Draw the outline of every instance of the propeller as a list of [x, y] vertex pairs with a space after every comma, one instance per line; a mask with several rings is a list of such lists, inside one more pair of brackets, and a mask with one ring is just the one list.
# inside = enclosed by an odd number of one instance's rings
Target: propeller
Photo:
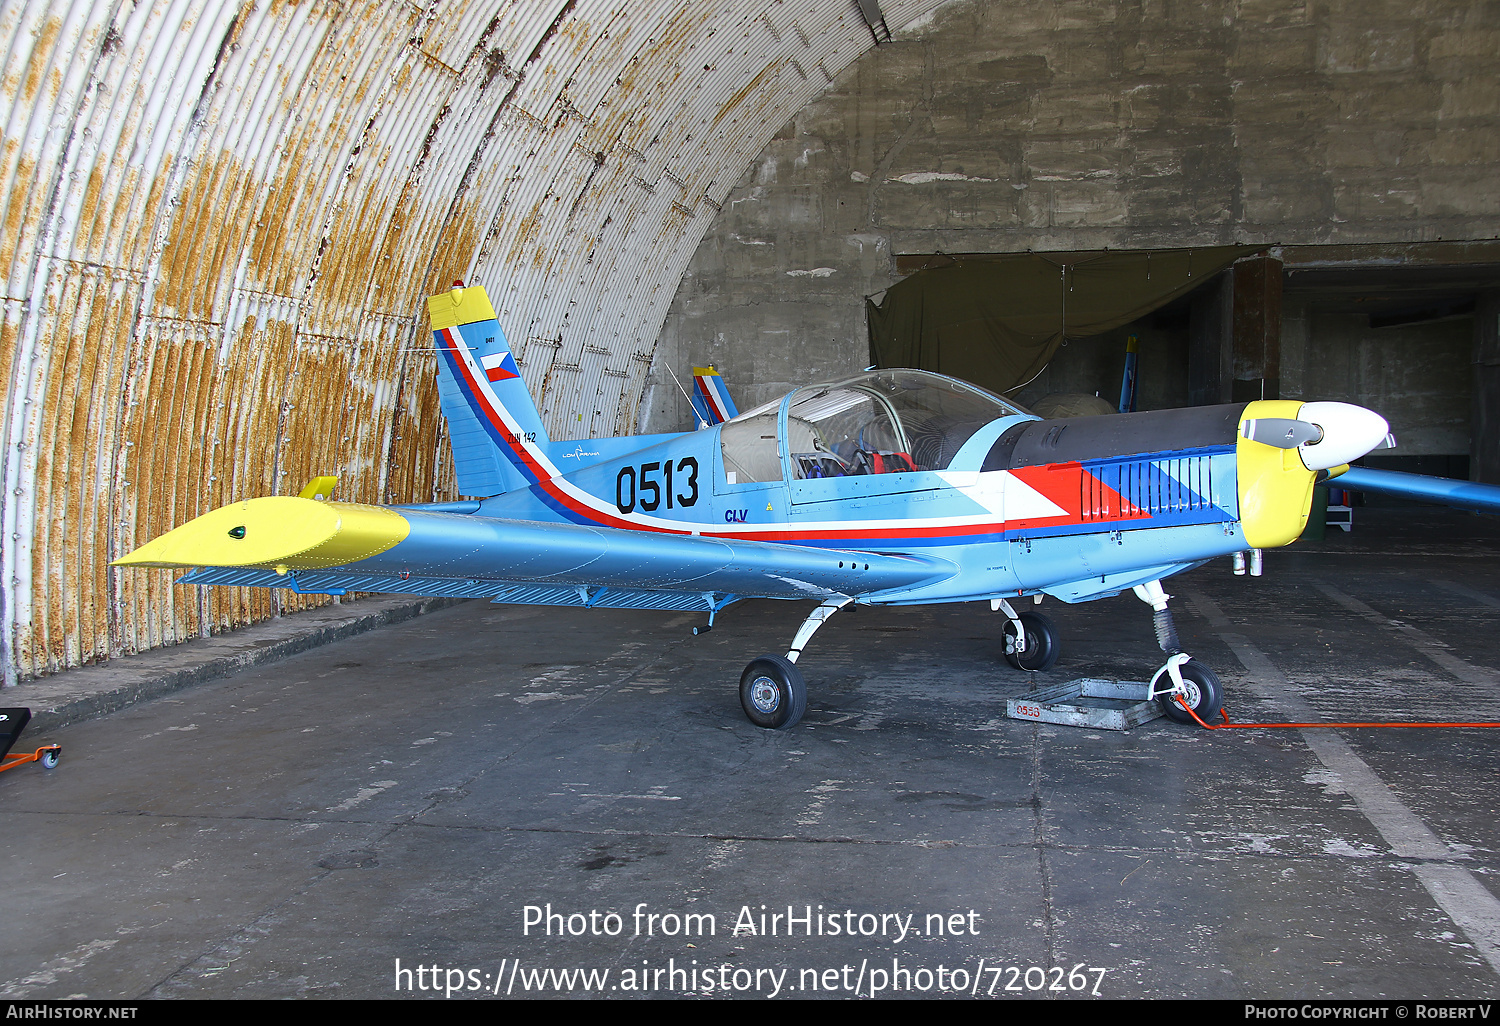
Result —
[[1396, 443], [1386, 421], [1373, 411], [1349, 403], [1321, 401], [1305, 403], [1299, 409], [1297, 418], [1262, 418], [1246, 420], [1241, 428], [1244, 438], [1282, 449], [1297, 449], [1305, 468], [1313, 471], [1330, 469], [1350, 462], [1377, 448], [1393, 448]]
[[1322, 441], [1323, 431], [1318, 425], [1295, 419], [1279, 418], [1260, 418], [1245, 421], [1242, 430], [1244, 437], [1265, 444], [1280, 448], [1296, 448], [1302, 445]]

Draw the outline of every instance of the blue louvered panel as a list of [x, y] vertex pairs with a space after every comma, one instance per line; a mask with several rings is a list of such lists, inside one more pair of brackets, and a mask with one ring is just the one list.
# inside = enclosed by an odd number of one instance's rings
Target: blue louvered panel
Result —
[[1081, 480], [1081, 510], [1084, 521], [1105, 521], [1119, 519], [1125, 516], [1118, 499], [1153, 517], [1206, 510], [1214, 506], [1210, 455], [1204, 454], [1149, 460], [1129, 460], [1089, 465]]

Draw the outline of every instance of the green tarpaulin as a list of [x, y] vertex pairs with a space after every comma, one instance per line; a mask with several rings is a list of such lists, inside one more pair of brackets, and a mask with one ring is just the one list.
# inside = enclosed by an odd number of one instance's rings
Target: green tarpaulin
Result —
[[1064, 337], [1087, 337], [1127, 324], [1193, 289], [1239, 258], [1265, 247], [1214, 247], [1182, 250], [944, 256], [888, 289], [879, 305], [867, 299], [867, 317], [872, 356], [878, 367], [913, 367], [951, 375], [1002, 393], [1023, 386], [1041, 372]]

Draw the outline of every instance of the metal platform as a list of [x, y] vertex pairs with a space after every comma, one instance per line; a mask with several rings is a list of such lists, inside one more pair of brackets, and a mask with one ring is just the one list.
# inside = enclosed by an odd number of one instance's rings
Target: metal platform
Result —
[[1089, 678], [1081, 678], [1045, 689], [1028, 696], [1008, 700], [1008, 714], [1011, 718], [1063, 725], [1122, 731], [1141, 725], [1163, 715], [1159, 704], [1149, 699], [1150, 687], [1147, 683]]

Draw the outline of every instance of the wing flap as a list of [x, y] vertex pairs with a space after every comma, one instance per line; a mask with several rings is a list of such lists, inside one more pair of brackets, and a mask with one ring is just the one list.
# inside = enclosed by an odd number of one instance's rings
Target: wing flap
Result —
[[305, 594], [346, 594], [352, 592], [369, 592], [430, 597], [488, 598], [493, 602], [584, 607], [677, 610], [704, 610], [728, 597], [721, 593], [549, 585], [501, 580], [467, 580], [414, 576], [403, 580], [397, 575], [352, 574], [323, 571], [298, 571], [279, 576], [273, 571], [238, 568], [205, 568], [185, 575], [176, 583], [215, 586], [283, 587]]

